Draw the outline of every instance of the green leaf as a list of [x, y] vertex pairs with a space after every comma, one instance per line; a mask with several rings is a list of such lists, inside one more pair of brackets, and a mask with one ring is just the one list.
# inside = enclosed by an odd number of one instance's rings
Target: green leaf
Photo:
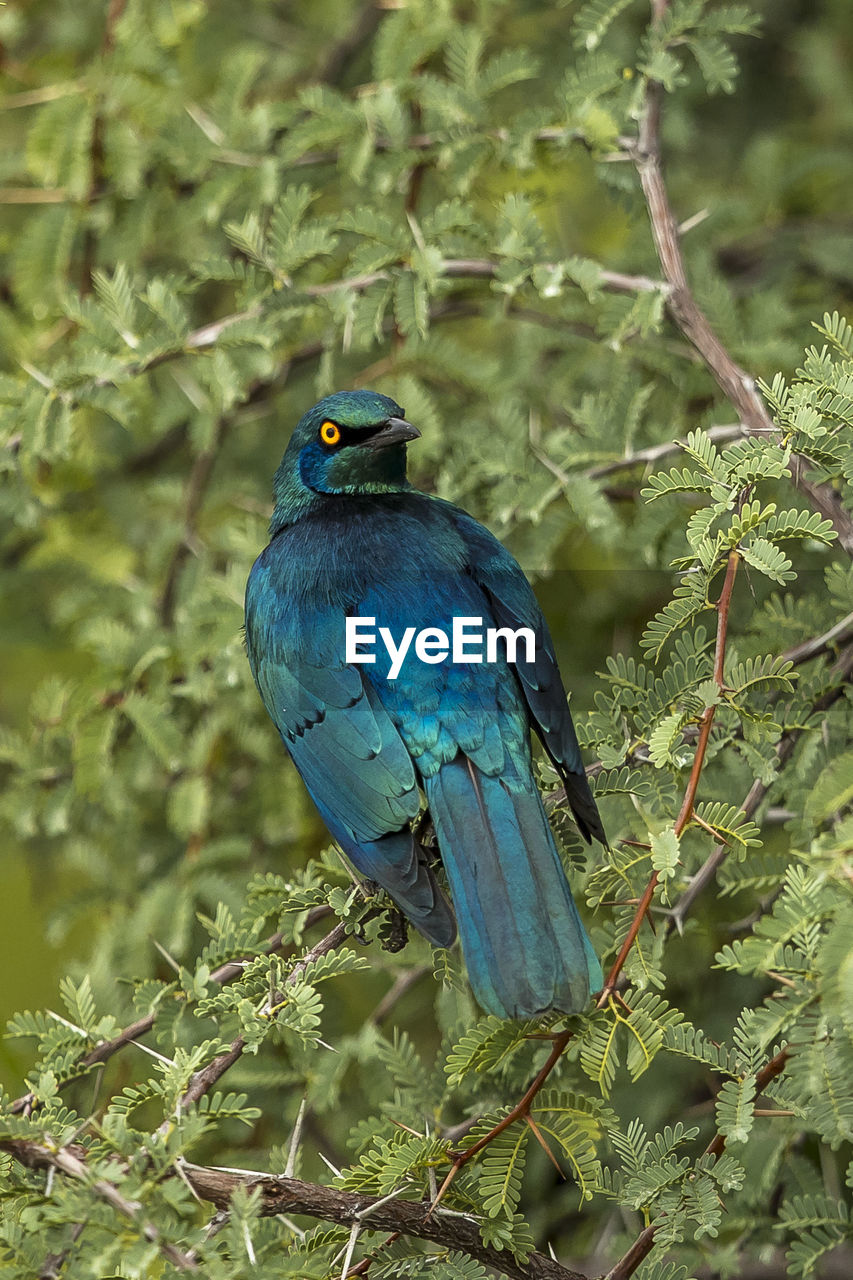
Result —
[[484, 1210], [492, 1218], [502, 1215], [512, 1218], [519, 1204], [526, 1154], [526, 1146], [530, 1131], [525, 1125], [515, 1125], [506, 1130], [490, 1143], [483, 1159], [479, 1187]]
[[682, 741], [682, 732], [687, 716], [682, 712], [674, 712], [664, 718], [656, 725], [649, 738], [649, 756], [656, 768], [661, 768], [668, 764], [674, 763], [674, 747]]
[[680, 843], [673, 827], [670, 826], [655, 834], [651, 834], [651, 859], [653, 867], [661, 874], [664, 879], [674, 874], [679, 862]]
[[797, 578], [791, 567], [791, 562], [785, 554], [763, 537], [755, 537], [748, 546], [741, 546], [740, 553], [744, 560], [751, 566], [766, 576], [782, 584]]
[[180, 767], [182, 738], [166, 704], [133, 690], [124, 700], [121, 706], [122, 712], [132, 723], [145, 743], [167, 769], [174, 771]]
[[826, 765], [816, 780], [806, 801], [806, 813], [811, 820], [817, 824], [843, 808], [853, 800], [853, 751], [847, 751]]
[[573, 24], [573, 40], [576, 47], [594, 51], [600, 44], [608, 29], [620, 14], [633, 0], [589, 0], [580, 9], [576, 15]]
[[394, 288], [394, 310], [396, 323], [401, 333], [407, 336], [418, 333], [422, 338], [426, 337], [429, 324], [429, 314], [427, 293], [423, 280], [411, 273], [402, 273], [396, 277]]
[[748, 1139], [754, 1122], [753, 1108], [756, 1091], [755, 1075], [750, 1074], [739, 1080], [728, 1080], [723, 1083], [716, 1100], [716, 1120], [718, 1130], [731, 1142], [745, 1143]]

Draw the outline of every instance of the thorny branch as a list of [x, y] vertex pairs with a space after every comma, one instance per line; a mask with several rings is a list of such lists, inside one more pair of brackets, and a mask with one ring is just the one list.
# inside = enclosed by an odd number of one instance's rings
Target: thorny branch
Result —
[[[653, 1223], [643, 1230], [623, 1256], [607, 1274], [604, 1280], [628, 1280], [652, 1250], [659, 1225]], [[755, 1100], [756, 1106], [761, 1095], [771, 1082], [782, 1073], [790, 1055], [789, 1049], [782, 1049], [757, 1073], [756, 1080]], [[725, 1135], [718, 1132], [706, 1148], [705, 1155], [712, 1155], [717, 1158], [724, 1152], [726, 1143]]]
[[432, 1209], [436, 1209], [453, 1180], [466, 1163], [485, 1148], [507, 1128], [517, 1120], [528, 1116], [531, 1105], [552, 1072], [573, 1035], [573, 1031], [565, 1030], [554, 1035], [552, 1047], [547, 1059], [519, 1102], [486, 1134], [467, 1148], [453, 1155], [451, 1168], [445, 1178], [433, 1202]]
[[177, 1268], [183, 1270], [196, 1269], [188, 1255], [163, 1238], [157, 1227], [142, 1217], [140, 1203], [128, 1200], [108, 1179], [94, 1179], [85, 1162], [85, 1150], [80, 1147], [65, 1146], [52, 1149], [24, 1139], [0, 1139], [0, 1149], [7, 1150], [21, 1163], [31, 1168], [42, 1169], [54, 1169], [67, 1176], [90, 1185], [93, 1191], [119, 1214], [133, 1223], [142, 1237], [157, 1245], [163, 1256]]
[[[645, 88], [645, 102], [636, 145], [627, 144], [637, 167], [650, 218], [652, 232], [663, 275], [670, 287], [665, 300], [670, 315], [684, 336], [693, 344], [750, 432], [771, 433], [775, 428], [751, 376], [738, 366], [714, 332], [695, 299], [688, 283], [677, 223], [662, 172], [660, 136], [663, 86], [650, 79]], [[831, 487], [802, 485], [801, 460], [795, 459], [791, 469], [794, 480], [832, 522], [846, 550], [853, 551], [853, 524]], [[681, 808], [675, 823], [675, 835], [680, 836], [692, 818], [696, 793], [716, 708], [711, 705], [703, 713], [693, 764]], [[633, 921], [599, 998], [598, 1007], [608, 1002], [653, 899], [659, 873], [654, 871], [641, 899]], [[723, 668], [729, 606], [739, 557], [736, 550], [730, 553], [724, 586], [717, 606], [718, 624], [713, 680], [723, 689]], [[652, 24], [662, 23], [669, 6], [669, 0], [651, 0]]]
[[[660, 159], [660, 124], [663, 87], [650, 79], [647, 84], [638, 141], [633, 153], [648, 207], [656, 247], [665, 278], [671, 286], [665, 305], [681, 332], [692, 342], [747, 426], [753, 431], [771, 431], [773, 424], [755, 388], [754, 380], [739, 368], [714, 333], [689, 289], [677, 229], [663, 178]], [[832, 520], [844, 549], [853, 551], [853, 524], [831, 487], [802, 483], [800, 458], [793, 459], [791, 475], [821, 513]], [[708, 707], [703, 716], [694, 761], [681, 809], [674, 829], [678, 836], [690, 821], [715, 708]], [[728, 612], [738, 560], [738, 551], [732, 551], [718, 607], [718, 624], [713, 678], [722, 690]], [[653, 872], [628, 934], [607, 979], [598, 1007], [610, 997], [653, 897], [658, 872]], [[651, 1223], [607, 1275], [606, 1280], [628, 1280], [653, 1248], [657, 1227]], [[683, 917], [683, 913], [710, 880], [727, 853], [726, 846], [718, 845], [677, 905], [670, 922], [670, 931]], [[783, 1071], [790, 1052], [785, 1048], [761, 1070], [756, 1081], [756, 1097]], [[748, 813], [754, 812], [768, 788], [757, 779], [743, 807]], [[799, 730], [786, 734], [777, 746], [777, 758], [781, 764], [792, 752]], [[670, 0], [651, 0], [653, 25], [661, 23], [668, 9]], [[725, 1148], [725, 1137], [718, 1132], [705, 1152], [718, 1157]], [[851, 665], [848, 654], [836, 666], [847, 679]], [[843, 634], [847, 620], [843, 620], [837, 634]], [[814, 656], [808, 647], [805, 656]]]
[[[365, 1196], [284, 1176], [246, 1170], [199, 1166], [181, 1159], [177, 1171], [198, 1197], [227, 1212], [235, 1189], [260, 1190], [262, 1216], [299, 1213], [348, 1226], [365, 1225], [366, 1229], [425, 1239], [448, 1249], [456, 1249], [515, 1280], [586, 1280], [585, 1276], [538, 1252], [520, 1264], [508, 1254], [483, 1245], [476, 1218], [445, 1210], [436, 1202], [413, 1202], [394, 1196]], [[0, 1140], [0, 1148], [8, 1151], [21, 1163], [33, 1169], [55, 1168], [67, 1176], [92, 1183], [82, 1148], [52, 1149], [24, 1139]], [[128, 1218], [180, 1270], [196, 1270], [196, 1259], [163, 1240], [155, 1227], [141, 1218], [139, 1205], [127, 1200], [111, 1183], [96, 1179], [92, 1188], [121, 1215]], [[654, 1224], [643, 1231], [625, 1255], [608, 1274], [606, 1280], [627, 1280], [652, 1249], [657, 1228]], [[756, 1100], [784, 1068], [788, 1051], [782, 1050], [759, 1072], [756, 1081]], [[529, 1103], [544, 1080], [545, 1068], [563, 1052], [562, 1035], [556, 1039], [549, 1060], [524, 1098]], [[726, 1141], [719, 1133], [707, 1147], [706, 1154], [720, 1156]], [[468, 1159], [492, 1139], [489, 1135], [462, 1154]], [[519, 1116], [510, 1114], [503, 1127]], [[356, 1267], [348, 1275], [364, 1273]]]
[[[199, 1197], [227, 1211], [235, 1189], [259, 1190], [262, 1216], [298, 1213], [349, 1226], [364, 1223], [365, 1229], [400, 1233], [433, 1242], [447, 1249], [460, 1251], [514, 1280], [587, 1280], [582, 1274], [563, 1266], [545, 1254], [535, 1253], [521, 1264], [507, 1251], [499, 1251], [483, 1244], [476, 1218], [440, 1209], [432, 1211], [428, 1201], [414, 1202], [394, 1197], [371, 1197], [283, 1176], [236, 1169], [203, 1167], [179, 1160], [180, 1175]], [[85, 1181], [91, 1181], [81, 1148], [53, 1150], [21, 1138], [0, 1141], [0, 1147], [10, 1152], [19, 1162], [33, 1169], [55, 1168], [68, 1176]], [[139, 1218], [139, 1206], [125, 1200], [109, 1182], [95, 1182], [95, 1190], [123, 1216], [131, 1219], [148, 1239], [158, 1242], [164, 1255], [180, 1270], [195, 1270], [195, 1260], [162, 1240], [155, 1228]]]
[[[64, 1088], [86, 1075], [92, 1067], [106, 1062], [117, 1052], [129, 1044], [133, 1044], [152, 1029], [156, 1021], [156, 1009], [126, 1027], [113, 1038], [96, 1046], [82, 1058], [74, 1075], [61, 1082], [60, 1088]], [[211, 981], [221, 985], [234, 980], [242, 971], [242, 961], [230, 961], [211, 973]], [[27, 1093], [13, 1101], [9, 1107], [10, 1114], [30, 1114], [36, 1100], [32, 1093]], [[305, 924], [306, 928], [331, 915], [331, 907], [319, 906], [309, 912]], [[264, 948], [264, 954], [270, 955], [280, 951], [285, 942], [283, 933], [279, 932], [269, 939]]]
[[[198, 1101], [242, 1055], [246, 1042], [244, 1036], [238, 1036], [227, 1050], [218, 1055], [193, 1075], [182, 1096], [180, 1106], [185, 1106]], [[284, 984], [285, 988], [294, 984], [314, 961], [343, 945], [348, 935], [345, 923], [339, 922], [328, 934], [310, 949], [288, 974]]]
[[[753, 377], [738, 365], [716, 335], [690, 289], [680, 242], [678, 223], [672, 209], [662, 171], [660, 134], [663, 86], [650, 79], [646, 84], [644, 108], [636, 142], [626, 141], [626, 149], [635, 162], [648, 209], [655, 246], [664, 277], [669, 287], [665, 297], [667, 311], [682, 334], [697, 350], [713, 376], [751, 432], [775, 431], [774, 424], [758, 391]], [[789, 469], [794, 483], [835, 527], [840, 543], [848, 553], [853, 554], [853, 521], [834, 489], [829, 484], [816, 484], [807, 478], [808, 460], [794, 454]], [[669, 0], [652, 0], [652, 23], [659, 24], [669, 9]]]
[[[668, 914], [667, 934], [680, 929], [692, 905], [712, 880], [730, 852], [729, 845], [721, 843], [716, 845], [697, 873], [692, 877], [688, 886]], [[813, 716], [828, 710], [843, 694], [853, 672], [853, 644], [842, 652], [831, 670], [834, 682], [813, 704], [809, 714]], [[785, 731], [776, 746], [776, 772], [780, 771], [790, 757], [799, 738], [804, 731], [803, 727], [798, 726]], [[753, 816], [772, 785], [756, 779], [740, 807], [748, 819]], [[846, 625], [844, 632], [838, 633], [838, 628], [833, 628], [823, 636], [798, 647], [810, 657], [817, 656], [836, 638], [835, 633], [850, 636], [852, 623], [850, 618], [843, 620]]]
[[[695, 801], [711, 730], [715, 718], [716, 704], [706, 707], [699, 724], [699, 734], [692, 766], [681, 807], [674, 825], [675, 836], [680, 836], [692, 819]], [[729, 555], [725, 579], [717, 607], [717, 626], [713, 678], [720, 690], [724, 689], [724, 666], [730, 604], [740, 555], [734, 549]], [[651, 875], [623, 944], [609, 973], [597, 1004], [599, 1008], [607, 1004], [614, 991], [623, 967], [633, 946], [641, 926], [650, 907], [658, 880], [658, 873], [655, 869]]]

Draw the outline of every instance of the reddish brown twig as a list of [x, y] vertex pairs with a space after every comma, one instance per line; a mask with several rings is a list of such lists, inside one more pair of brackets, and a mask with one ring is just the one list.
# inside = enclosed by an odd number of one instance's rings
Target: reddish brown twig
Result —
[[[690, 774], [680, 810], [674, 825], [675, 836], [680, 836], [690, 822], [716, 710], [716, 705], [705, 707], [699, 726], [699, 734]], [[724, 686], [724, 667], [729, 613], [735, 578], [740, 557], [737, 550], [732, 550], [729, 555], [724, 583], [717, 605], [717, 627], [713, 679], [721, 690]], [[597, 1001], [598, 1009], [607, 1004], [652, 902], [658, 879], [658, 872], [654, 870], [640, 901], [628, 932]]]
[[[788, 1048], [783, 1048], [759, 1071], [756, 1077], [755, 1097], [756, 1101], [771, 1082], [781, 1074], [790, 1057], [790, 1052]], [[725, 1149], [726, 1141], [725, 1134], [718, 1132], [706, 1149], [705, 1154], [719, 1157]]]
[[464, 1150], [453, 1155], [451, 1168], [438, 1191], [430, 1210], [431, 1213], [439, 1203], [460, 1169], [517, 1120], [527, 1117], [531, 1104], [556, 1066], [563, 1052], [574, 1034], [572, 1031], [566, 1030], [555, 1035], [552, 1047], [547, 1059], [520, 1101], [486, 1134]]
[[[659, 1224], [652, 1224], [643, 1230], [623, 1256], [603, 1280], [628, 1280], [652, 1250]], [[777, 1054], [761, 1069], [756, 1078], [756, 1101], [771, 1082], [781, 1074], [790, 1056], [789, 1049], [783, 1049]], [[726, 1137], [719, 1131], [706, 1148], [705, 1154], [719, 1158], [725, 1149]]]
[[370, 1267], [382, 1250], [395, 1242], [400, 1238], [402, 1233], [394, 1230], [378, 1248], [374, 1250], [359, 1262], [348, 1270], [346, 1275], [345, 1280], [351, 1280], [352, 1277], [366, 1275]]
[[[670, 912], [667, 921], [667, 935], [680, 928], [691, 906], [713, 879], [730, 852], [730, 845], [718, 843], [694, 876]], [[830, 671], [838, 682], [827, 689], [816, 699], [807, 713], [806, 720], [827, 710], [842, 697], [853, 672], [853, 644], [842, 651]], [[775, 751], [776, 760], [775, 775], [780, 772], [789, 759], [805, 727], [799, 725], [786, 731], [777, 743]], [[772, 785], [756, 778], [740, 807], [748, 819], [754, 815]], [[825, 638], [820, 636], [816, 642], [808, 642], [802, 649], [818, 643]]]

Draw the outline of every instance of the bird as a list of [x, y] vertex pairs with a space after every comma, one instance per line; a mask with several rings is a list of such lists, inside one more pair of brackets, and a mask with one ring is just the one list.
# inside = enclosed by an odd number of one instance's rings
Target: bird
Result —
[[[249, 664], [263, 703], [330, 834], [358, 872], [382, 887], [415, 928], [435, 947], [451, 947], [458, 933], [472, 991], [483, 1010], [501, 1019], [529, 1019], [551, 1011], [576, 1014], [602, 984], [601, 966], [576, 908], [533, 773], [531, 731], [536, 734], [564, 787], [568, 804], [584, 840], [608, 843], [588, 781], [547, 623], [522, 568], [493, 534], [458, 505], [415, 489], [407, 479], [407, 446], [421, 435], [393, 398], [359, 388], [327, 395], [300, 417], [275, 474], [269, 542], [252, 566], [245, 594], [245, 638]], [[535, 637], [534, 653], [519, 643], [512, 663], [501, 642], [489, 661], [439, 659], [439, 632], [449, 637], [460, 618], [470, 639], [472, 618], [495, 630], [527, 628]], [[418, 834], [425, 799], [453, 905], [449, 902]], [[348, 629], [361, 639], [386, 631], [392, 646], [360, 644], [347, 651]], [[404, 634], [427, 637], [399, 657]]]

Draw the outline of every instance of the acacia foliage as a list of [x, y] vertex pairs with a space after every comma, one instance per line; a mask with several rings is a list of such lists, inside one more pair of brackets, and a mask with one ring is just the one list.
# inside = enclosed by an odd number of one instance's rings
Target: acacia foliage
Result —
[[[481, 516], [535, 572], [553, 571], [549, 615], [569, 614], [579, 652], [611, 653], [575, 715], [613, 848], [581, 849], [557, 801], [554, 815], [599, 953], [612, 963], [652, 869], [659, 875], [655, 909], [626, 962], [622, 997], [573, 1020], [574, 1038], [530, 1112], [463, 1167], [444, 1197], [516, 1271], [546, 1242], [590, 1273], [612, 1265], [649, 1222], [658, 1228], [642, 1280], [685, 1280], [708, 1261], [727, 1276], [776, 1247], [793, 1275], [811, 1275], [829, 1250], [849, 1247], [853, 1055], [849, 653], [853, 574], [819, 494], [841, 493], [843, 517], [853, 473], [853, 339], [840, 310], [846, 280], [838, 198], [801, 176], [821, 160], [840, 188], [850, 163], [851, 106], [832, 91], [832, 5], [813, 34], [799, 92], [822, 92], [833, 109], [834, 139], [747, 131], [736, 195], [696, 157], [730, 167], [712, 123], [761, 113], [759, 73], [725, 114], [714, 102], [734, 89], [738, 58], [758, 23], [747, 6], [676, 0], [650, 28], [642, 4], [596, 0], [566, 10], [528, 5], [523, 49], [513, 6], [413, 2], [366, 18], [331, 3], [285, 18], [270, 6], [134, 1], [72, 15], [45, 46], [37, 7], [0, 16], [15, 55], [6, 190], [37, 193], [7, 216], [2, 379], [6, 613], [42, 656], [27, 715], [2, 727], [3, 819], [37, 865], [71, 871], [79, 890], [54, 917], [54, 933], [82, 916], [95, 936], [48, 1012], [16, 1014], [9, 1033], [28, 1046], [27, 1113], [3, 1101], [5, 1274], [166, 1275], [193, 1262], [210, 1275], [328, 1276], [374, 1252], [370, 1276], [481, 1277], [483, 1264], [460, 1250], [379, 1235], [344, 1224], [264, 1217], [260, 1193], [240, 1194], [208, 1234], [186, 1161], [291, 1173], [367, 1196], [431, 1197], [454, 1148], [483, 1138], [525, 1091], [558, 1020], [519, 1025], [478, 1016], [457, 960], [416, 940], [392, 953], [393, 924], [326, 848], [252, 688], [239, 633], [243, 580], [264, 539], [269, 478], [294, 418], [320, 393], [355, 383], [392, 393], [425, 432], [412, 457], [415, 479]], [[748, 435], [670, 319], [636, 176], [626, 152], [651, 79], [664, 87], [673, 198], [685, 213], [708, 204], [713, 218], [683, 237], [691, 283], [715, 330], [743, 367], [762, 377], [773, 430]], [[716, 600], [733, 552], [740, 567], [721, 682], [714, 678]], [[715, 716], [693, 822], [676, 824], [703, 714]], [[89, 1059], [137, 1018], [156, 1057], [126, 1045], [102, 1068]], [[317, 939], [317, 912], [344, 922], [333, 949], [297, 960]], [[52, 1159], [69, 1151], [83, 1170], [27, 1168], [22, 1143]], [[580, 610], [572, 571], [591, 564], [603, 572]], [[714, 853], [718, 881], [693, 902], [689, 886]], [[763, 1070], [788, 1046], [784, 1067], [759, 1096]], [[643, 451], [676, 437], [681, 446], [649, 462]], [[804, 209], [829, 225], [797, 237]], [[210, 1069], [239, 1044], [226, 1077]], [[558, 1182], [538, 1138], [564, 1171]]]

